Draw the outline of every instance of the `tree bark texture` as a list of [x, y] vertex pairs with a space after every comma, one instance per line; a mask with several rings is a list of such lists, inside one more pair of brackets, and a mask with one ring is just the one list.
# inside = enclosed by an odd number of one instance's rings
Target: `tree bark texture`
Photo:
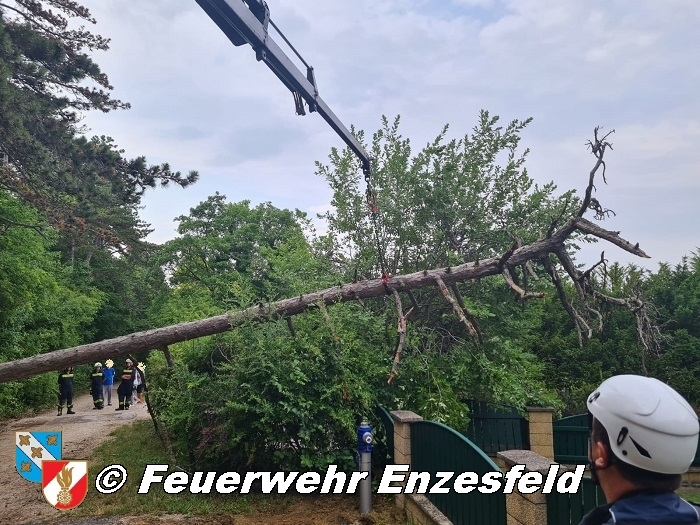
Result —
[[[262, 304], [243, 310], [208, 318], [135, 333], [124, 336], [51, 352], [0, 364], [0, 383], [24, 379], [42, 373], [103, 359], [125, 356], [130, 353], [162, 348], [168, 345], [228, 331], [248, 322], [262, 322], [295, 315], [315, 307], [368, 298], [430, 286], [434, 287], [438, 279], [447, 285], [471, 279], [477, 279], [501, 274], [505, 266], [519, 266], [531, 260], [537, 260], [563, 248], [565, 241], [574, 230], [598, 233], [586, 219], [575, 216], [549, 237], [516, 249], [507, 255], [447, 268], [425, 270], [409, 274], [390, 277], [386, 285], [381, 278], [346, 284], [268, 304]], [[604, 230], [608, 241], [642, 257], [648, 256], [636, 246], [622, 239], [616, 240]]]

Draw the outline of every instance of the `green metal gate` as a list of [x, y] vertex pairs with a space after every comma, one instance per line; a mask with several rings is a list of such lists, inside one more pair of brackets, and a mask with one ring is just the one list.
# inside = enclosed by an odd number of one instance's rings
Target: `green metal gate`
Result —
[[464, 472], [474, 472], [480, 477], [487, 472], [500, 472], [499, 467], [477, 446], [461, 434], [443, 424], [429, 421], [411, 422], [411, 460], [413, 472], [430, 472], [433, 482], [437, 480], [436, 472], [454, 472], [455, 474], [447, 485], [449, 492], [442, 494], [424, 494], [454, 525], [502, 525], [506, 523], [506, 512], [505, 495], [500, 490], [490, 494], [481, 493], [476, 489], [466, 494], [461, 494], [452, 490], [455, 478]]
[[470, 411], [470, 420], [464, 435], [487, 454], [495, 454], [500, 451], [530, 449], [528, 421], [513, 407], [494, 407], [482, 402], [470, 400], [466, 403]]
[[595, 507], [606, 503], [605, 497], [602, 489], [598, 486], [594, 485], [590, 477], [583, 477], [578, 492], [574, 494], [563, 494], [553, 491], [546, 496], [547, 514], [547, 525], [577, 525], [585, 514]]
[[569, 464], [586, 464], [588, 461], [588, 443], [589, 431], [588, 414], [580, 414], [563, 418], [554, 422], [553, 427], [554, 460], [558, 463]]

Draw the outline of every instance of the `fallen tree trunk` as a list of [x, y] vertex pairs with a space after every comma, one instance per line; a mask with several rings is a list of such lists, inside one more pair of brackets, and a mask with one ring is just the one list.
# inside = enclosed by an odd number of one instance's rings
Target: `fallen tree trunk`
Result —
[[[260, 322], [288, 317], [318, 306], [380, 296], [386, 294], [437, 285], [441, 281], [448, 285], [462, 281], [501, 274], [506, 266], [518, 266], [559, 251], [571, 233], [576, 230], [591, 232], [594, 225], [582, 218], [574, 217], [549, 237], [514, 250], [500, 257], [465, 264], [450, 268], [426, 270], [410, 274], [392, 277], [385, 283], [381, 278], [346, 284], [268, 304], [262, 304], [243, 310], [203, 319], [136, 333], [120, 337], [38, 355], [6, 363], [0, 363], [0, 383], [27, 378], [38, 374], [103, 359], [125, 356], [130, 353], [162, 348], [171, 344], [220, 333], [233, 329], [247, 322]], [[607, 239], [624, 249], [642, 257], [647, 257], [643, 251], [620, 238]]]
[[[597, 160], [590, 174], [585, 196], [576, 214], [564, 222], [561, 216], [553, 220], [545, 237], [524, 247], [518, 241], [500, 256], [446, 268], [426, 270], [385, 279], [374, 279], [350, 283], [283, 300], [213, 317], [131, 334], [116, 338], [51, 352], [0, 364], [0, 383], [28, 378], [34, 375], [107, 358], [126, 356], [130, 353], [159, 349], [164, 351], [170, 365], [168, 345], [228, 331], [249, 322], [261, 322], [289, 317], [304, 312], [311, 308], [391, 294], [400, 303], [398, 293], [431, 286], [438, 288], [473, 337], [481, 338], [471, 316], [460, 303], [459, 292], [457, 302], [451, 296], [447, 287], [463, 281], [501, 275], [522, 301], [540, 295], [528, 293], [516, 284], [512, 276], [515, 268], [522, 267], [523, 271], [534, 274], [533, 263], [538, 265], [548, 274], [563, 305], [575, 324], [581, 344], [591, 336], [593, 321], [602, 322], [602, 317], [592, 302], [601, 302], [629, 308], [636, 319], [642, 351], [653, 352], [658, 351], [659, 332], [647, 312], [645, 302], [638, 296], [622, 298], [608, 296], [598, 291], [592, 276], [593, 270], [600, 265], [605, 266], [604, 253], [600, 261], [586, 271], [579, 270], [566, 250], [565, 243], [574, 232], [599, 238], [640, 257], [649, 258], [638, 246], [620, 237], [618, 232], [608, 231], [582, 217], [589, 210], [594, 210], [597, 218], [604, 218], [608, 213], [593, 196], [595, 174], [601, 166], [605, 177], [604, 151], [610, 146], [605, 137], [599, 138], [597, 127], [594, 141], [589, 144]], [[570, 278], [577, 293], [573, 301], [567, 298], [555, 260]], [[402, 347], [399, 343], [391, 375], [395, 376]]]

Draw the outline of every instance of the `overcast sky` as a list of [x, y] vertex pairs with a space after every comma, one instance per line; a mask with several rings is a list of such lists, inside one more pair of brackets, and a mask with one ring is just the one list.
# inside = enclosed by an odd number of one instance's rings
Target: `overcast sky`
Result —
[[[601, 224], [643, 248], [653, 258], [643, 261], [607, 243], [584, 249], [577, 261], [593, 263], [603, 247], [610, 261], [635, 262], [655, 271], [664, 260], [673, 264], [700, 247], [698, 211], [700, 191], [700, 2], [693, 0], [635, 1], [631, 0], [268, 0], [272, 19], [315, 71], [320, 95], [342, 121], [370, 134], [379, 129], [381, 116], [401, 116], [401, 131], [417, 152], [448, 123], [451, 138], [470, 132], [483, 108], [505, 121], [534, 117], [521, 142], [532, 151], [525, 166], [538, 183], [554, 181], [561, 191], [573, 188], [582, 194], [594, 159], [585, 147], [596, 125], [616, 132], [610, 137], [614, 150], [607, 153], [608, 185], [598, 182], [596, 198], [618, 214]], [[114, 86], [114, 97], [132, 103], [132, 110], [88, 115], [85, 121], [93, 134], [110, 135], [129, 157], [145, 155], [151, 164], [169, 162], [174, 170], [199, 170], [202, 179], [190, 189], [159, 189], [144, 196], [142, 218], [156, 230], [148, 239], [160, 243], [176, 235], [175, 219], [218, 191], [233, 203], [247, 198], [254, 204], [268, 201], [280, 208], [298, 208], [312, 215], [328, 208], [332, 194], [322, 178], [314, 174], [314, 161], [325, 162], [331, 148], [345, 145], [319, 115], [296, 116], [291, 93], [263, 63], [257, 62], [250, 46], [234, 47], [194, 0], [80, 0], [98, 20], [92, 30], [111, 39], [111, 49], [95, 58]]]

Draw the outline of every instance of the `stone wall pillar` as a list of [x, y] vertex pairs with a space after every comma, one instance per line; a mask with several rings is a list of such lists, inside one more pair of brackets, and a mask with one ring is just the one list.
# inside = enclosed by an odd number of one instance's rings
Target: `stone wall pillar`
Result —
[[528, 413], [529, 425], [529, 430], [530, 450], [550, 460], [554, 461], [553, 430], [553, 419], [554, 407], [525, 407]]
[[[546, 495], [542, 493], [542, 486], [536, 491], [530, 494], [520, 493], [517, 481], [514, 489], [510, 494], [506, 494], [507, 525], [542, 525], [547, 523], [547, 512]], [[513, 450], [509, 451], [498, 452], [497, 457], [503, 461], [506, 467], [505, 473], [515, 465], [525, 465], [525, 472], [539, 472], [546, 481], [550, 467], [554, 462], [530, 450]], [[559, 465], [559, 475], [567, 470], [563, 465]]]
[[[410, 423], [423, 420], [423, 418], [411, 411], [398, 410], [390, 412], [394, 423], [394, 464], [399, 465], [409, 465], [409, 470], [411, 465], [411, 440]], [[396, 495], [396, 502], [399, 507], [404, 508], [406, 504], [405, 495], [402, 493]], [[401, 485], [405, 485], [404, 481]]]

